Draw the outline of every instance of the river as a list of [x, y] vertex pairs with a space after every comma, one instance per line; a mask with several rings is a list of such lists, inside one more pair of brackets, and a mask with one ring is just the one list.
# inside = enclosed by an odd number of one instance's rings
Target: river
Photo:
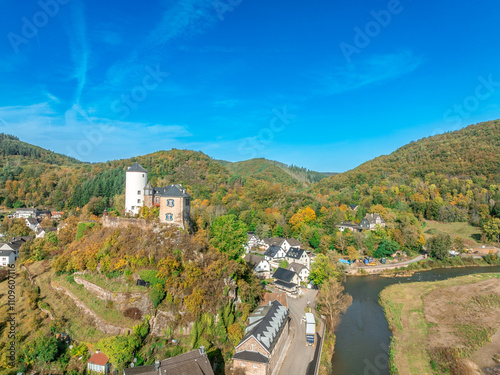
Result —
[[389, 375], [387, 354], [391, 335], [382, 307], [378, 303], [379, 294], [385, 287], [397, 283], [402, 283], [441, 280], [476, 273], [487, 273], [500, 272], [500, 267], [468, 267], [464, 268], [457, 268], [437, 269], [428, 271], [418, 272], [409, 277], [387, 278], [378, 276], [348, 277], [345, 286], [345, 291], [353, 297], [353, 304], [348, 308], [335, 332], [336, 336], [335, 352], [332, 358], [333, 375]]

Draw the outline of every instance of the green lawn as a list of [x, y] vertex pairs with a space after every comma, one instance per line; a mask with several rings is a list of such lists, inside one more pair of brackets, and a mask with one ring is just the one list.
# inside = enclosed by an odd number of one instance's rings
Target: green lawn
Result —
[[131, 328], [137, 324], [137, 321], [124, 317], [121, 312], [114, 308], [111, 301], [107, 302], [98, 298], [81, 285], [75, 283], [71, 276], [62, 276], [60, 277], [54, 277], [53, 281], [71, 292], [97, 315], [107, 322], [116, 326]]
[[480, 243], [481, 234], [481, 230], [477, 227], [475, 227], [466, 222], [455, 222], [451, 223], [426, 220], [426, 225], [424, 229], [424, 233], [426, 237], [430, 237], [435, 234], [442, 233], [449, 234], [452, 238], [452, 239], [459, 236], [466, 240], [473, 241], [476, 243]]
[[147, 288], [135, 285], [131, 282], [125, 281], [121, 278], [107, 278], [106, 276], [99, 274], [84, 274], [80, 275], [76, 275], [79, 277], [95, 284], [109, 291], [118, 293], [135, 292], [147, 292]]

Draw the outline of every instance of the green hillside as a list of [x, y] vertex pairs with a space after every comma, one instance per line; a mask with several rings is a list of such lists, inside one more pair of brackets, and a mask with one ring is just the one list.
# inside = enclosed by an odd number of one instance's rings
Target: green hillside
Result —
[[499, 181], [500, 173], [500, 119], [469, 126], [463, 129], [422, 139], [408, 144], [400, 148], [389, 155], [383, 155], [367, 162], [347, 172], [329, 178], [320, 182], [317, 187], [328, 187], [339, 188], [346, 185], [367, 184], [372, 186], [386, 179], [398, 183], [409, 183], [414, 178], [424, 179], [428, 174], [440, 174], [446, 177], [456, 177], [460, 179], [472, 179], [480, 177], [495, 183]]
[[293, 165], [289, 166], [283, 163], [262, 158], [256, 158], [244, 161], [236, 162], [218, 161], [223, 165], [234, 175], [244, 178], [249, 178], [282, 184], [286, 186], [302, 188], [303, 187], [319, 181], [328, 176], [329, 174], [309, 170], [305, 168], [298, 167]]
[[451, 222], [469, 221], [472, 225], [479, 225], [491, 215], [497, 217], [500, 213], [500, 157], [500, 119], [469, 126], [460, 130], [422, 139], [404, 146], [389, 155], [380, 156], [349, 171], [323, 180], [312, 187], [311, 191], [325, 195], [331, 200], [344, 204], [360, 204], [366, 209], [375, 204], [398, 209], [409, 209], [427, 219]]

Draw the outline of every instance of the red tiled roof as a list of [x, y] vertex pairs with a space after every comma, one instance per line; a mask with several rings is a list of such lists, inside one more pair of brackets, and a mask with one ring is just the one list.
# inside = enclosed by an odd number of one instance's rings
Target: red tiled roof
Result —
[[107, 356], [100, 352], [97, 352], [90, 358], [88, 362], [94, 364], [102, 366], [105, 366], [108, 362], [109, 360]]

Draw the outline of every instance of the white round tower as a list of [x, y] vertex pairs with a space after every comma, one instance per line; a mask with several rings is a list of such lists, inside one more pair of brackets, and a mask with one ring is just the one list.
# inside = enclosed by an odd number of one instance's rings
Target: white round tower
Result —
[[147, 183], [147, 172], [137, 161], [133, 166], [129, 167], [126, 172], [126, 180], [125, 203], [125, 213], [129, 213], [134, 215], [139, 213], [140, 208], [143, 206], [144, 200], [144, 188]]

